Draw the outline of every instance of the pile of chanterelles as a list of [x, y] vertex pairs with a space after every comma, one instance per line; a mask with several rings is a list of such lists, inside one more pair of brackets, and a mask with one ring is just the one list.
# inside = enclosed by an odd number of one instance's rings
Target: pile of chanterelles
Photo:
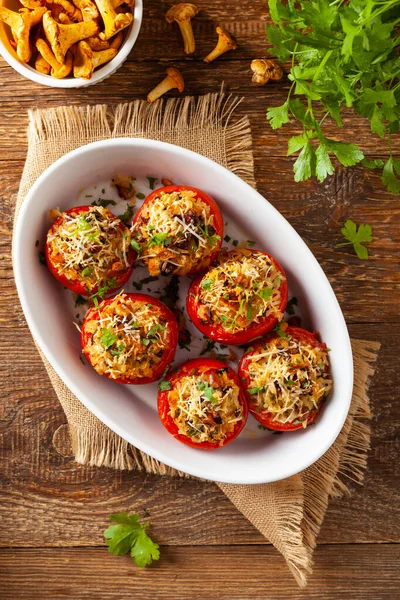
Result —
[[95, 69], [114, 58], [118, 52], [124, 37], [123, 31], [133, 22], [132, 8], [134, 0], [20, 0], [21, 8], [17, 12], [0, 5], [0, 19], [10, 27], [13, 39], [11, 41], [20, 60], [25, 63], [31, 63], [39, 72], [61, 79], [71, 74], [75, 77], [90, 79]]

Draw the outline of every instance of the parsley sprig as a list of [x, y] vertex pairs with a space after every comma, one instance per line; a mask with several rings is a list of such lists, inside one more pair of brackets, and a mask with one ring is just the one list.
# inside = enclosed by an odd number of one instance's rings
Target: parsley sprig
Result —
[[368, 249], [362, 244], [373, 240], [372, 233], [372, 227], [369, 225], [362, 224], [357, 227], [356, 223], [349, 219], [345, 223], [341, 230], [342, 235], [349, 241], [337, 244], [337, 247], [340, 247], [352, 244], [355, 251], [358, 257], [363, 260], [368, 259]]
[[129, 515], [122, 510], [121, 513], [110, 515], [110, 521], [116, 523], [116, 525], [111, 525], [104, 531], [104, 535], [107, 540], [108, 549], [110, 553], [119, 556], [129, 553], [138, 567], [144, 567], [151, 564], [153, 560], [157, 560], [160, 558], [159, 545], [153, 542], [146, 532], [149, 522], [141, 524], [138, 515], [134, 514]]
[[[291, 85], [284, 105], [268, 108], [267, 117], [272, 128], [276, 130], [293, 119], [302, 125], [303, 133], [289, 138], [287, 155], [299, 153], [294, 166], [294, 177], [297, 182], [316, 176], [320, 182], [335, 171], [331, 159], [333, 155], [345, 167], [359, 163], [368, 168], [383, 168], [382, 181], [393, 194], [400, 193], [400, 161], [394, 158], [391, 147], [391, 136], [400, 130], [400, 57], [397, 51], [399, 44], [399, 0], [350, 0], [346, 3], [336, 0], [300, 0], [296, 3], [290, 1], [284, 4], [279, 0], [269, 0], [270, 15], [275, 25], [267, 25], [267, 36], [273, 47], [272, 52], [283, 62], [291, 59], [289, 78]], [[366, 161], [361, 149], [354, 143], [340, 142], [325, 136], [323, 124], [327, 118], [333, 120], [339, 128], [343, 127], [341, 112], [350, 107], [358, 114], [369, 119], [372, 133], [388, 140], [389, 155], [386, 161], [378, 160]]]

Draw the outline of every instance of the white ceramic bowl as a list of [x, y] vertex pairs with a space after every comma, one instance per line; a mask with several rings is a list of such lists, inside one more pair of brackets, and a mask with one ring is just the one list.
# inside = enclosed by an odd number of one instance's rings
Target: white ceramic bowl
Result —
[[[124, 41], [114, 59], [94, 71], [91, 80], [76, 78], [70, 76], [64, 79], [57, 79], [39, 72], [31, 66], [20, 61], [14, 49], [9, 42], [12, 37], [10, 28], [0, 20], [0, 53], [4, 60], [20, 74], [26, 78], [45, 86], [60, 88], [77, 88], [90, 86], [100, 82], [109, 77], [117, 71], [126, 60], [134, 45], [138, 36], [141, 27], [143, 6], [142, 0], [135, 0], [135, 5], [133, 9], [134, 20], [130, 28], [126, 32]], [[13, 10], [17, 10], [19, 6], [18, 3], [12, 0], [0, 0], [3, 5]]]
[[[347, 415], [352, 394], [353, 372], [351, 347], [344, 318], [332, 289], [320, 266], [306, 245], [280, 213], [257, 192], [232, 173], [210, 160], [187, 150], [157, 141], [136, 139], [114, 139], [84, 146], [62, 157], [44, 172], [29, 192], [21, 210], [14, 239], [14, 262], [16, 282], [23, 310], [34, 337], [57, 373], [83, 404], [116, 433], [150, 455], [173, 467], [199, 477], [225, 482], [250, 484], [276, 481], [301, 471], [318, 459], [334, 441], [341, 429]], [[160, 178], [167, 177], [175, 183], [197, 186], [210, 194], [218, 201], [226, 220], [241, 227], [245, 239], [254, 240], [259, 248], [267, 251], [276, 257], [287, 273], [290, 293], [297, 296], [303, 326], [318, 330], [329, 347], [334, 389], [315, 425], [305, 430], [276, 435], [259, 430], [252, 416], [242, 434], [231, 445], [209, 452], [184, 446], [167, 433], [157, 417], [157, 384], [141, 386], [122, 386], [100, 376], [87, 364], [81, 364], [79, 336], [72, 322], [76, 311], [72, 308], [70, 295], [39, 262], [35, 242], [39, 240], [42, 247], [49, 225], [47, 210], [57, 205], [63, 210], [86, 202], [82, 200], [90, 187], [113, 177], [118, 173], [133, 174], [138, 178], [136, 184], [150, 174]], [[178, 361], [189, 358], [190, 354], [181, 351]], [[181, 278], [183, 287], [189, 278]], [[138, 275], [135, 268], [133, 278], [137, 281]], [[132, 291], [131, 282], [125, 290]]]

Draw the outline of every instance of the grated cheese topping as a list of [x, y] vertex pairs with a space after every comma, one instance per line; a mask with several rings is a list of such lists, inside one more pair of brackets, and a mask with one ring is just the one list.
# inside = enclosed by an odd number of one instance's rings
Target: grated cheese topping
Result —
[[233, 333], [248, 328], [251, 324], [259, 322], [260, 318], [272, 315], [281, 321], [283, 314], [280, 310], [281, 298], [279, 289], [285, 278], [283, 274], [267, 256], [261, 252], [244, 249], [237, 249], [219, 256], [217, 265], [206, 273], [201, 280], [196, 297], [199, 316], [204, 324], [217, 324], [227, 331]]
[[332, 388], [327, 350], [320, 346], [314, 347], [287, 334], [286, 339], [280, 338], [274, 338], [250, 357], [246, 368], [250, 380], [247, 384], [251, 399], [255, 406], [256, 411], [261, 413], [265, 411], [273, 415], [273, 420], [279, 423], [303, 424], [304, 429], [311, 413], [317, 410]]
[[203, 372], [196, 370], [193, 374], [185, 376], [177, 381], [168, 395], [170, 409], [169, 413], [178, 428], [178, 433], [189, 437], [195, 442], [215, 442], [222, 446], [228, 434], [233, 432], [237, 422], [243, 420], [243, 410], [239, 400], [239, 388], [230, 378], [226, 369], [222, 368]]
[[151, 203], [144, 206], [137, 221], [132, 228], [135, 239], [142, 249], [141, 257], [148, 266], [151, 275], [170, 274], [184, 275], [194, 270], [199, 270], [208, 266], [207, 259], [219, 246], [220, 236], [216, 235], [213, 216], [208, 205], [196, 197], [196, 193], [189, 190], [167, 193], [162, 192]]
[[89, 355], [91, 364], [99, 374], [105, 374], [114, 379], [139, 377], [144, 378], [151, 377], [155, 369], [163, 359], [164, 352], [169, 346], [171, 338], [170, 329], [168, 323], [159, 307], [143, 301], [133, 300], [121, 292], [111, 302], [104, 305], [100, 304], [97, 318], [85, 321], [83, 326], [84, 332], [91, 334], [84, 350]]
[[97, 287], [105, 284], [119, 275], [121, 271], [130, 266], [128, 262], [128, 255], [130, 248], [130, 232], [128, 228], [121, 225], [121, 221], [105, 208], [92, 205], [86, 213], [79, 212], [67, 214], [62, 212], [62, 221], [49, 231], [47, 238], [50, 259], [53, 265], [72, 282], [80, 281], [89, 293]]

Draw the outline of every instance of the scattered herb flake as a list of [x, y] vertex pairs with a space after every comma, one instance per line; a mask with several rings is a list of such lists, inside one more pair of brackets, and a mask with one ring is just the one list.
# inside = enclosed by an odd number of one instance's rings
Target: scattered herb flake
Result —
[[138, 256], [140, 256], [142, 252], [142, 248], [139, 244], [135, 239], [131, 239], [130, 243], [132, 248], [136, 251]]
[[40, 264], [42, 265], [46, 265], [46, 259], [44, 251], [39, 251], [38, 254], [38, 259]]
[[149, 188], [154, 191], [156, 182], [158, 182], [158, 179], [154, 177], [148, 176], [147, 177], [149, 184]]
[[169, 381], [161, 381], [158, 385], [158, 389], [161, 391], [167, 391], [171, 389], [171, 382]]
[[39, 245], [39, 240], [36, 240], [35, 245], [35, 247], [38, 247]]
[[231, 239], [231, 237], [227, 235], [226, 236], [225, 234], [224, 241], [228, 243]]
[[144, 194], [140, 192], [139, 192], [137, 193], [136, 194], [136, 198], [139, 200], [143, 200], [145, 198], [145, 194]]
[[104, 347], [106, 349], [110, 348], [117, 340], [117, 335], [107, 328], [103, 328], [101, 331], [100, 340], [101, 343]]
[[297, 306], [297, 298], [294, 296], [287, 302], [286, 311], [289, 315], [293, 315], [295, 314], [295, 310], [294, 307]]

